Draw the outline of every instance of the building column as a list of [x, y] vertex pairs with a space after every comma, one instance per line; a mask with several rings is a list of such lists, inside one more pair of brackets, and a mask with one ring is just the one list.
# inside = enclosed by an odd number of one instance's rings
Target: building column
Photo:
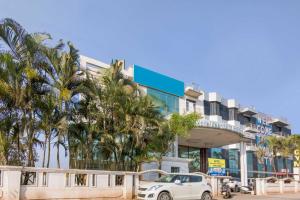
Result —
[[244, 186], [248, 186], [248, 182], [247, 167], [247, 158], [246, 147], [246, 143], [242, 141], [240, 144], [240, 167], [241, 181], [241, 185]]

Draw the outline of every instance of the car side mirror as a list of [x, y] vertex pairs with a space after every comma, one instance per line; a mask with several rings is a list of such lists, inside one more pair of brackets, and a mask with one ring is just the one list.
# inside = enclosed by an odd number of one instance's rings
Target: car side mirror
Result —
[[176, 179], [174, 183], [178, 185], [182, 184], [181, 183], [181, 180], [177, 179], [177, 181]]

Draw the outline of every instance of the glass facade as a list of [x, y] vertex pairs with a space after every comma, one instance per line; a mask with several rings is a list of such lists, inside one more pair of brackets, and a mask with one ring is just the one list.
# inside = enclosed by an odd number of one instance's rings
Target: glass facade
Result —
[[200, 149], [198, 148], [189, 147], [185, 146], [179, 146], [178, 151], [180, 159], [181, 158], [191, 159], [191, 162], [189, 164], [189, 171], [192, 172], [199, 172], [200, 170], [201, 164], [200, 160], [201, 158]]
[[239, 151], [236, 149], [229, 149], [228, 152], [228, 161], [229, 175], [236, 177], [240, 176], [239, 175]]
[[[200, 172], [207, 173], [208, 162], [207, 158], [225, 159], [226, 165], [226, 171], [227, 175], [234, 177], [240, 177], [240, 153], [238, 149], [233, 149], [211, 148], [206, 151], [201, 151], [206, 148], [197, 148], [185, 146], [178, 146], [179, 154], [179, 158], [187, 158], [192, 160], [189, 165], [190, 172]], [[273, 168], [272, 163], [269, 159], [265, 159], [264, 164], [258, 162], [255, 152], [251, 151], [247, 151], [247, 164], [248, 178], [264, 177], [268, 176], [272, 176], [272, 174], [262, 173], [258, 173], [259, 171], [262, 172], [266, 169], [266, 172], [274, 172]], [[275, 159], [276, 172], [280, 174], [285, 170], [286, 166], [286, 160], [280, 157]], [[287, 161], [289, 172], [293, 171], [292, 170], [292, 160], [288, 159]]]
[[178, 113], [179, 111], [179, 97], [178, 97], [174, 95], [162, 92], [161, 91], [150, 88], [147, 88], [147, 94], [153, 98], [155, 103], [156, 103], [160, 110], [160, 111], [163, 115], [167, 115], [173, 113]]
[[192, 159], [191, 163], [190, 161], [190, 167], [189, 165], [190, 171], [191, 172], [195, 172], [200, 171], [200, 149], [198, 148], [194, 148], [190, 147], [189, 150], [189, 159]]

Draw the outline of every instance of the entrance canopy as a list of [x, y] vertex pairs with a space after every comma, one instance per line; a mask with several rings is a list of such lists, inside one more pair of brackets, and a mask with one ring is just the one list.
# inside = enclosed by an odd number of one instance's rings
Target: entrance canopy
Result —
[[234, 126], [230, 125], [225, 122], [218, 122], [206, 120], [199, 120], [197, 123], [197, 127], [190, 131], [188, 136], [184, 138], [179, 138], [179, 145], [201, 148], [214, 148], [223, 146], [231, 144], [239, 143], [242, 141], [249, 141], [256, 138], [254, 134], [245, 132], [243, 126]]

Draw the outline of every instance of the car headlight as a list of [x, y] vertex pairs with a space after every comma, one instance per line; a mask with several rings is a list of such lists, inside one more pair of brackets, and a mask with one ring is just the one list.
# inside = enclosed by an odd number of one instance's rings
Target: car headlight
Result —
[[149, 191], [157, 190], [158, 189], [164, 185], [153, 185], [155, 186], [151, 186], [148, 190]]

